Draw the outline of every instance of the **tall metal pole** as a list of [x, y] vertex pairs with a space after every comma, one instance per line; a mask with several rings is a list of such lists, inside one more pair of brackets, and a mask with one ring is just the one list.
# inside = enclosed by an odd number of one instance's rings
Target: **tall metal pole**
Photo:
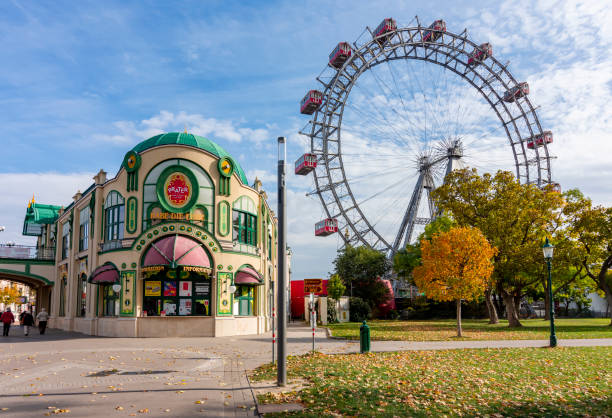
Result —
[[555, 329], [555, 324], [554, 319], [555, 315], [554, 308], [553, 295], [552, 288], [551, 267], [551, 263], [550, 259], [547, 259], [548, 277], [548, 285], [549, 301], [550, 307], [549, 305], [550, 315], [550, 347], [557, 347], [557, 339]]
[[287, 378], [286, 367], [286, 342], [287, 338], [286, 333], [286, 276], [286, 221], [285, 180], [285, 169], [286, 149], [284, 137], [278, 137], [278, 242], [278, 249], [277, 253], [278, 257], [277, 269], [278, 279], [277, 297], [278, 317], [278, 341], [277, 382], [278, 386], [285, 386]]

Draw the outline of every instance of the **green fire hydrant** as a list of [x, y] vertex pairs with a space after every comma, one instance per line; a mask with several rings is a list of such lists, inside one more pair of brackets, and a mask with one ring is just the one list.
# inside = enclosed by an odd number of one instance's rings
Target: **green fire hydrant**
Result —
[[360, 327], [360, 353], [365, 353], [370, 351], [370, 327], [367, 325], [365, 319]]

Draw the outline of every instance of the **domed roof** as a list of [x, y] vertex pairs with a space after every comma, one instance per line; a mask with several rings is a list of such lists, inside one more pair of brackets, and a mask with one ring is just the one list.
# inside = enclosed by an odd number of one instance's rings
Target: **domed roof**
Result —
[[[154, 136], [136, 145], [132, 150], [137, 153], [140, 153], [151, 148], [164, 145], [183, 145], [198, 148], [206, 151], [220, 158], [227, 157], [231, 157], [224, 149], [214, 142], [206, 138], [188, 133], [171, 132]], [[244, 171], [238, 162], [234, 160], [235, 164], [235, 172], [244, 184], [248, 186], [248, 183]]]

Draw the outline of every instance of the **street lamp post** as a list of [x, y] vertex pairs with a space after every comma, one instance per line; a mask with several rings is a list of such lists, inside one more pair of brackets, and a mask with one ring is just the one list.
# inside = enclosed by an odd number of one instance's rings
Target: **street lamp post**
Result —
[[286, 146], [284, 137], [278, 137], [278, 227], [277, 276], [278, 274], [277, 287], [278, 336], [277, 367], [277, 384], [280, 388], [286, 386], [287, 378], [286, 368], [287, 364], [286, 352], [287, 344], [287, 329], [286, 318], [287, 320], [286, 298], [287, 294], [286, 289], [287, 284], [286, 279], [286, 263], [287, 259], [286, 246], [286, 206], [285, 175]]
[[544, 257], [546, 261], [547, 265], [548, 273], [548, 285], [549, 305], [550, 327], [550, 347], [557, 347], [557, 339], [555, 331], [555, 324], [554, 319], [555, 315], [554, 308], [553, 295], [552, 288], [551, 265], [553, 254], [554, 247], [549, 241], [547, 237], [545, 243], [542, 248]]

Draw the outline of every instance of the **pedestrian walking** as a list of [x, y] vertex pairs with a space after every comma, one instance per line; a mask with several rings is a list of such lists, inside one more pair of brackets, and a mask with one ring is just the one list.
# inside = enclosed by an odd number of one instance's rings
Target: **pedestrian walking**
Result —
[[9, 334], [10, 327], [13, 322], [15, 322], [15, 318], [10, 308], [6, 308], [8, 309], [0, 316], [0, 322], [2, 322], [3, 326], [3, 336], [8, 336]]
[[25, 311], [23, 318], [24, 336], [28, 336], [29, 335], [29, 331], [31, 326], [34, 326], [34, 319], [32, 315], [29, 311]]
[[38, 322], [39, 333], [42, 335], [44, 334], [46, 329], [48, 318], [48, 314], [45, 309], [46, 308], [42, 308], [40, 312], [38, 314], [36, 318]]

